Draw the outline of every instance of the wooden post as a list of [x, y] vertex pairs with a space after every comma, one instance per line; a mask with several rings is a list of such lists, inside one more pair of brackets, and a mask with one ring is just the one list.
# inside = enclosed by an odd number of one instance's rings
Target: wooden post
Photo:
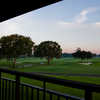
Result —
[[86, 89], [85, 92], [85, 100], [93, 100], [92, 96], [92, 92], [90, 90]]
[[43, 100], [46, 100], [46, 83], [47, 82], [43, 81]]
[[16, 75], [16, 88], [15, 86], [16, 90], [15, 94], [16, 92], [15, 97], [16, 100], [20, 100], [20, 76], [18, 75]]

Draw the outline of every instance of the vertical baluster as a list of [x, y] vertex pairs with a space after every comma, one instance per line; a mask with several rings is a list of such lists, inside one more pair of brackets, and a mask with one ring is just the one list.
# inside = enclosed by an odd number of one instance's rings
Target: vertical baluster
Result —
[[29, 94], [29, 93], [27, 85], [26, 88], [26, 100], [30, 99], [28, 98]]
[[43, 81], [43, 100], [45, 100], [46, 96], [46, 83], [47, 82]]
[[85, 91], [85, 100], [93, 100], [92, 95], [92, 94], [91, 90], [87, 89]]
[[15, 91], [14, 93], [15, 88], [14, 90], [15, 86], [14, 88], [14, 82], [12, 82], [12, 100], [14, 100], [14, 99], [15, 94], [14, 96]]
[[12, 81], [10, 81], [10, 100], [12, 100]]
[[57, 99], [58, 100], [60, 100], [60, 96], [58, 94]]
[[11, 89], [10, 84], [10, 79], [8, 82], [8, 100], [10, 100], [11, 96], [10, 93]]
[[4, 80], [2, 80], [2, 100], [4, 100]]
[[7, 80], [5, 80], [5, 100], [7, 100]]
[[20, 100], [20, 77], [17, 73], [16, 76], [16, 91], [15, 96], [16, 100]]
[[68, 100], [68, 97], [66, 97], [66, 100]]
[[33, 88], [31, 88], [31, 100], [33, 100]]
[[52, 100], [52, 94], [50, 92], [50, 100]]
[[22, 84], [21, 89], [21, 100], [24, 100], [24, 86]]
[[39, 100], [39, 89], [37, 89], [37, 100]]

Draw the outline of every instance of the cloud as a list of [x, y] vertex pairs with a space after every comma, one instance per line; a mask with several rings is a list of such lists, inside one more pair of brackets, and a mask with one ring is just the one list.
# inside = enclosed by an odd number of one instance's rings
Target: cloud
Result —
[[95, 7], [96, 8], [90, 8], [83, 10], [79, 13], [80, 14], [76, 16], [74, 22], [76, 23], [80, 23], [78, 24], [86, 22], [88, 19], [88, 15], [89, 13], [93, 13], [97, 11], [99, 9]]
[[[71, 27], [71, 28], [76, 28], [76, 27], [79, 27], [80, 28], [80, 27], [84, 27], [85, 26], [91, 25], [88, 23], [87, 22], [89, 18], [88, 17], [89, 14], [91, 14], [91, 13], [95, 13], [96, 11], [100, 10], [100, 8], [97, 7], [88, 8], [81, 11], [80, 13], [73, 18], [73, 20], [71, 22], [60, 21], [58, 23], [61, 27]], [[95, 24], [95, 25], [100, 25], [100, 22], [92, 23], [92, 25]], [[86, 25], [87, 24], [87, 25]]]
[[69, 22], [62, 21], [58, 22], [59, 25], [63, 27], [67, 27], [65, 26], [73, 28], [71, 27], [75, 27], [74, 28], [78, 27], [81, 28], [79, 27], [89, 26], [90, 24], [93, 25], [93, 23], [95, 27], [95, 25], [100, 26], [100, 22], [92, 23], [89, 24], [88, 22], [87, 24], [88, 18], [89, 20], [88, 16], [89, 14], [94, 13], [99, 10], [100, 10], [100, 8], [96, 7], [90, 7], [92, 8], [88, 8], [83, 10], [77, 15], [73, 18], [73, 21]]
[[[67, 44], [63, 45], [67, 47], [65, 48], [72, 48], [70, 47], [76, 48], [76, 46], [79, 47], [87, 49], [85, 48], [87, 48], [92, 51], [95, 52], [100, 53], [99, 49], [100, 51], [100, 49], [98, 45], [100, 44], [100, 38], [99, 40], [100, 34], [100, 21], [91, 23], [88, 23], [89, 16], [87, 15], [89, 14], [97, 12], [99, 9], [100, 11], [100, 8], [87, 8], [89, 9], [85, 9], [81, 11], [78, 15], [73, 18], [73, 21], [69, 22], [63, 21], [59, 21], [59, 27], [61, 28], [58, 28], [63, 30], [63, 34], [64, 36], [63, 40], [67, 42], [65, 43]], [[66, 47], [62, 47], [64, 48]], [[67, 51], [66, 49], [65, 51]]]
[[86, 15], [88, 14], [88, 11], [85, 10], [80, 13], [80, 14], [75, 20], [76, 23], [82, 23], [86, 21], [88, 19]]
[[96, 22], [96, 24], [95, 22], [96, 26], [100, 26], [100, 22]]

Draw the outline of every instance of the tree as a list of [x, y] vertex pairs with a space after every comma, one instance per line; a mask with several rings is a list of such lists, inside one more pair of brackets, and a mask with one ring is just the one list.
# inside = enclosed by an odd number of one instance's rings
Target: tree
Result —
[[76, 52], [71, 55], [75, 58], [80, 58], [81, 56], [81, 49], [79, 48], [77, 48]]
[[3, 51], [1, 47], [0, 48], [0, 59], [4, 58], [3, 57]]
[[80, 48], [78, 49], [77, 49], [75, 53], [72, 54], [74, 58], [80, 58], [82, 60], [87, 59], [87, 60], [93, 57], [93, 54], [89, 51], [84, 51], [83, 49], [83, 52]]
[[0, 45], [3, 52], [3, 56], [9, 60], [10, 59], [14, 60], [13, 61], [13, 67], [15, 67], [16, 62], [16, 58], [22, 55], [31, 55], [32, 51], [32, 47], [34, 46], [34, 42], [32, 41], [30, 37], [26, 37], [21, 35], [15, 34], [7, 36], [5, 36], [1, 37], [0, 41]]
[[45, 42], [41, 42], [38, 46], [35, 47], [34, 52], [34, 56], [38, 57], [45, 58], [48, 60], [48, 64], [50, 64], [50, 62], [54, 57], [57, 58], [61, 57], [62, 51], [61, 47], [60, 46], [57, 42], [49, 41], [43, 41]]
[[87, 57], [85, 58], [90, 59], [95, 55], [93, 54], [92, 54], [89, 50], [87, 53]]

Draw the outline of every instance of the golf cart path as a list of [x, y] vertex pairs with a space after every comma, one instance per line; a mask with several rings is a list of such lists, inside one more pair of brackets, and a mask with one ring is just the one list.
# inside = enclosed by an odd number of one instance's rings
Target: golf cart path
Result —
[[93, 77], [100, 77], [100, 74], [73, 74], [61, 73], [52, 73], [40, 72], [31, 72], [33, 73], [40, 74], [51, 75], [64, 76], [80, 76]]

